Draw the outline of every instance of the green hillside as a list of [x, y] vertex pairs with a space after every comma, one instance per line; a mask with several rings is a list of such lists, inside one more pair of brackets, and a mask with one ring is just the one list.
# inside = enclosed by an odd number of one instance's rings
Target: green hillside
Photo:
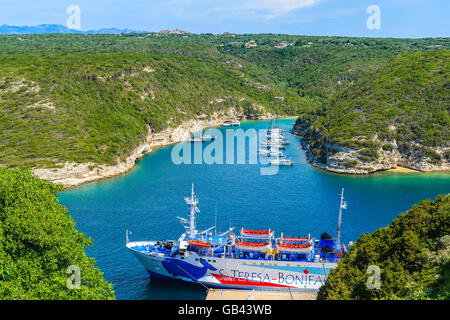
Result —
[[[379, 229], [372, 233], [363, 234], [356, 242], [352, 244], [350, 252], [344, 255], [337, 268], [331, 271], [324, 286], [320, 288], [318, 299], [430, 299], [450, 299], [450, 194], [438, 196], [435, 201], [425, 200], [414, 206], [407, 212], [399, 215], [389, 226]], [[380, 285], [379, 289], [370, 289], [366, 285], [370, 275], [366, 272], [369, 265], [375, 265], [379, 267], [381, 272]]]
[[[293, 115], [320, 110], [325, 102], [375, 70], [382, 68], [395, 56], [404, 52], [427, 51], [438, 48], [443, 51], [450, 48], [450, 43], [447, 38], [425, 39], [386, 39], [335, 37], [318, 37], [266, 34], [251, 35], [223, 34], [219, 35], [205, 34], [169, 35], [152, 33], [146, 34], [98, 35], [64, 34], [0, 35], [0, 166], [15, 167], [54, 167], [63, 162], [91, 162], [99, 164], [113, 164], [123, 159], [146, 138], [148, 126], [155, 133], [193, 118], [206, 117], [233, 107], [249, 115], [265, 112]], [[280, 43], [287, 43], [286, 48], [275, 48]], [[253, 39], [254, 47], [246, 46]]]
[[[114, 293], [111, 285], [103, 279], [103, 275], [95, 264], [95, 260], [86, 256], [84, 248], [93, 242], [75, 229], [75, 223], [68, 213], [66, 208], [58, 203], [57, 194], [62, 188], [34, 177], [29, 173], [22, 170], [0, 168], [0, 300], [25, 300], [44, 299], [57, 300], [80, 299], [114, 299]], [[70, 266], [78, 266], [80, 273], [80, 287], [69, 289], [66, 282], [70, 279], [70, 284], [77, 285], [69, 276], [74, 275], [74, 271], [67, 271]]]
[[402, 162], [413, 168], [427, 165], [442, 165], [448, 163], [450, 155], [450, 122], [448, 93], [450, 86], [449, 79], [450, 53], [446, 51], [431, 51], [424, 53], [412, 53], [402, 55], [394, 59], [387, 65], [363, 78], [347, 89], [339, 93], [328, 101], [318, 110], [303, 113], [298, 119], [295, 127], [303, 137], [310, 151], [310, 158], [322, 163], [328, 163], [332, 157], [344, 147], [348, 153], [355, 151], [352, 162], [347, 158], [334, 166], [366, 168], [370, 172], [370, 166], [385, 161], [386, 169], [398, 162]]
[[[208, 115], [232, 107], [247, 113], [261, 113], [265, 111], [296, 114], [302, 98], [287, 94], [277, 89], [261, 88], [250, 82], [239, 72], [215, 61], [172, 56], [113, 54], [80, 54], [43, 56], [27, 55], [4, 56], [0, 61], [0, 129], [2, 142], [0, 146], [0, 165], [25, 167], [52, 166], [59, 162], [71, 161], [80, 162], [113, 163], [126, 155], [147, 137], [147, 125], [155, 132], [190, 119]], [[223, 102], [214, 102], [220, 98]]]

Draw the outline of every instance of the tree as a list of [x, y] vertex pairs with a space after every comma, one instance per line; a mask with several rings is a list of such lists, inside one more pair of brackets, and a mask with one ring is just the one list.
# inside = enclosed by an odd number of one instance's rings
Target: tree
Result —
[[[389, 226], [377, 230], [371, 234], [367, 233], [362, 235], [351, 247], [350, 251], [344, 255], [337, 268], [331, 271], [325, 284], [319, 290], [318, 299], [448, 299], [449, 295], [450, 253], [450, 194], [438, 196], [435, 201], [424, 200], [404, 214], [400, 214]], [[380, 267], [381, 284], [379, 289], [370, 289], [366, 284], [371, 274], [366, 271], [371, 264]]]
[[[57, 192], [61, 191], [61, 187], [34, 177], [28, 172], [15, 169], [0, 168], [0, 299], [115, 299], [112, 285], [103, 279], [102, 273], [95, 265], [95, 260], [86, 256], [84, 249], [93, 242], [75, 229], [75, 223], [69, 214], [67, 208], [58, 203]], [[70, 266], [75, 266], [70, 269], [80, 271], [81, 280], [79, 289], [68, 289], [67, 283], [70, 276], [67, 271]]]

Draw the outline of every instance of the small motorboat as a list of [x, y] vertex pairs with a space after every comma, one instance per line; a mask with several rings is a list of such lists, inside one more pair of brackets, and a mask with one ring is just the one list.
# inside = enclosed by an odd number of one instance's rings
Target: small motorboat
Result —
[[291, 160], [287, 159], [275, 159], [270, 161], [271, 165], [278, 166], [292, 166], [293, 164], [293, 162]]
[[188, 142], [197, 143], [205, 142], [210, 141], [214, 141], [216, 137], [208, 135], [202, 135], [204, 136], [199, 136], [191, 138], [187, 140]]
[[213, 136], [208, 135], [204, 135], [201, 137], [202, 141], [214, 141], [215, 139], [215, 137]]

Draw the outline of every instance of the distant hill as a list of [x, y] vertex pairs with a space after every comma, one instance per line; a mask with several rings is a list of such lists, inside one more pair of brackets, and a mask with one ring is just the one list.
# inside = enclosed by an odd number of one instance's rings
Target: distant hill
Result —
[[94, 30], [82, 31], [71, 29], [65, 26], [57, 24], [42, 24], [35, 26], [16, 26], [4, 25], [0, 26], [0, 34], [37, 34], [60, 33], [67, 33], [90, 34], [110, 34], [131, 33], [135, 32], [138, 33], [147, 32], [145, 31], [137, 31], [129, 29], [107, 28], [103, 28], [98, 30]]
[[450, 85], [449, 79], [450, 51], [437, 51], [404, 54], [398, 57], [382, 68], [367, 75], [326, 102], [322, 108], [301, 114], [295, 125], [296, 132], [303, 137], [304, 146], [308, 153], [308, 157], [311, 162], [330, 171], [345, 173], [366, 173], [396, 167], [400, 165], [423, 171], [450, 170], [450, 113], [449, 93]]

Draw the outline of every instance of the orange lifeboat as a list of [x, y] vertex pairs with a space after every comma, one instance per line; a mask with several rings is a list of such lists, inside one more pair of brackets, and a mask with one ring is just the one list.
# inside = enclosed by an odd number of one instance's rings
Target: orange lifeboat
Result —
[[240, 241], [236, 241], [235, 244], [236, 248], [240, 250], [248, 250], [261, 251], [265, 251], [270, 249], [271, 245], [269, 242], [259, 243], [246, 242]]
[[256, 239], [263, 240], [267, 240], [272, 238], [274, 233], [272, 230], [261, 230], [263, 231], [257, 230], [249, 230], [241, 229], [240, 233], [242, 238]]
[[241, 232], [241, 234], [246, 235], [268, 235], [272, 232], [269, 230], [260, 231], [258, 230], [246, 230], [242, 229]]
[[188, 244], [195, 247], [206, 248], [207, 248], [211, 247], [211, 243], [202, 241], [189, 240], [191, 241], [188, 241]]
[[277, 242], [276, 244], [279, 251], [285, 251], [299, 253], [307, 253], [311, 252], [313, 245], [311, 242], [313, 240], [310, 238], [301, 238], [285, 237], [281, 237]]

